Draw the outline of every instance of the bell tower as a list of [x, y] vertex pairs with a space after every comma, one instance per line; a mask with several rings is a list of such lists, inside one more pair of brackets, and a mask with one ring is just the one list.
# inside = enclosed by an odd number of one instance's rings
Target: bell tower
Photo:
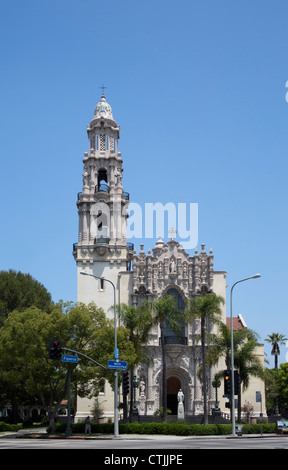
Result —
[[[126, 237], [127, 227], [127, 209], [129, 202], [129, 193], [124, 192], [122, 184], [123, 162], [121, 154], [118, 150], [118, 143], [120, 136], [120, 127], [114, 119], [111, 107], [107, 102], [103, 93], [95, 109], [93, 118], [87, 128], [89, 151], [84, 153], [83, 166], [83, 182], [82, 191], [78, 195], [77, 202], [79, 221], [78, 243], [73, 244], [73, 253], [77, 266], [77, 273], [78, 301], [86, 303], [93, 301], [108, 313], [112, 303], [113, 293], [105, 279], [107, 279], [114, 284], [116, 289], [120, 289], [120, 275], [128, 274], [122, 282], [121, 290], [126, 285], [127, 298], [122, 298], [121, 302], [128, 302], [128, 294], [127, 290], [131, 272], [130, 270], [133, 246], [127, 243]], [[84, 271], [91, 276], [80, 275]], [[120, 290], [117, 295], [120, 299]]]

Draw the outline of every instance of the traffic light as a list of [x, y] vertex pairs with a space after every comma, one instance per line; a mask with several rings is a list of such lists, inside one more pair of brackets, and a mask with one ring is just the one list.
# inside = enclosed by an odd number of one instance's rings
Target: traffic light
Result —
[[[225, 370], [224, 373], [224, 395], [231, 396], [232, 389], [232, 385], [231, 380], [232, 382], [231, 374], [231, 370]], [[240, 376], [238, 371], [234, 369], [234, 395], [239, 395], [240, 391]]]
[[234, 395], [239, 395], [240, 393], [240, 385], [241, 387], [240, 380], [240, 376], [238, 371], [236, 369], [234, 372]]
[[224, 395], [227, 396], [231, 396], [231, 370], [225, 370], [224, 373]]
[[57, 360], [61, 359], [62, 353], [62, 342], [59, 340], [50, 339], [49, 342], [49, 359], [57, 359]]
[[225, 403], [225, 407], [229, 409], [231, 408], [231, 405], [230, 401]]
[[125, 371], [127, 372], [122, 372], [122, 380], [123, 396], [127, 396], [129, 393], [130, 384], [128, 383], [130, 382], [129, 377], [129, 372]]

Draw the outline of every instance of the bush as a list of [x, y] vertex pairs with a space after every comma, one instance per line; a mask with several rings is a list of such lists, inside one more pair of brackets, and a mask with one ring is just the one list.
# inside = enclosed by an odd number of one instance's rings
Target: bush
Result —
[[132, 423], [128, 424], [120, 425], [119, 431], [123, 434], [151, 434], [174, 435], [183, 436], [200, 435], [218, 435], [231, 434], [231, 425], [202, 425], [196, 424], [188, 425], [180, 423], [145, 423], [141, 424], [137, 423]]
[[16, 432], [21, 429], [22, 429], [22, 424], [8, 424], [4, 422], [0, 422], [0, 432]]
[[[259, 424], [244, 424], [243, 427], [243, 434], [259, 434], [261, 431], [261, 425]], [[276, 431], [276, 423], [263, 423], [262, 426], [262, 433], [275, 433]]]
[[[102, 424], [92, 422], [91, 425], [91, 432], [94, 434], [101, 433], [106, 434], [110, 434], [114, 432], [114, 424], [108, 423], [100, 423]], [[72, 431], [72, 433], [76, 434], [80, 434], [84, 433], [85, 429], [85, 425], [84, 422], [79, 422], [71, 425]], [[55, 423], [55, 432], [58, 433], [65, 433], [67, 425], [66, 423]]]
[[[196, 424], [187, 425], [182, 423], [159, 423], [154, 422], [150, 423], [133, 423], [119, 424], [119, 434], [136, 434], [167, 435], [190, 436], [225, 435], [231, 434], [232, 430], [231, 424], [210, 424], [206, 425]], [[91, 432], [94, 434], [114, 434], [114, 423], [91, 423]], [[261, 430], [261, 424], [243, 424], [243, 434], [260, 434]], [[272, 424], [262, 423], [262, 433], [276, 433], [276, 424]], [[73, 434], [80, 434], [84, 433], [84, 423], [79, 422], [71, 425]], [[55, 431], [59, 433], [65, 433], [66, 427], [66, 423], [56, 423], [55, 427]]]

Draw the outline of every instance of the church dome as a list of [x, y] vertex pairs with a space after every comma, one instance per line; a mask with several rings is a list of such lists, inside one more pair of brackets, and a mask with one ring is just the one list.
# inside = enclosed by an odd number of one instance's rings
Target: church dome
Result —
[[101, 99], [97, 104], [95, 108], [94, 115], [90, 125], [91, 128], [96, 124], [102, 121], [102, 120], [106, 122], [108, 125], [113, 127], [117, 127], [117, 124], [113, 117], [112, 110], [111, 106], [107, 103], [106, 99], [104, 94], [102, 94]]
[[101, 99], [97, 104], [95, 108], [94, 115], [94, 119], [104, 118], [114, 120], [111, 106], [108, 104], [104, 95], [102, 95]]
[[156, 243], [154, 248], [153, 249], [153, 254], [155, 255], [159, 254], [162, 250], [162, 249], [165, 244], [163, 240], [162, 241], [161, 236], [159, 236], [159, 238]]

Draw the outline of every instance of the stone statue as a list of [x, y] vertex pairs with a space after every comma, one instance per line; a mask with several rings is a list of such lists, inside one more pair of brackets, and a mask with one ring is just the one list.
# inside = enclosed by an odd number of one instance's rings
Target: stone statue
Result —
[[172, 274], [176, 273], [176, 264], [173, 258], [170, 263], [170, 273], [174, 273]]
[[177, 396], [178, 404], [178, 411], [177, 416], [178, 414], [178, 420], [183, 420], [184, 418], [184, 395], [181, 389], [178, 392]]
[[143, 376], [140, 381], [139, 388], [139, 413], [140, 415], [144, 415], [145, 413], [145, 404], [146, 400], [145, 389], [145, 382], [143, 378]]
[[145, 382], [143, 378], [142, 377], [139, 385], [139, 392], [140, 396], [145, 396]]
[[183, 403], [184, 401], [184, 395], [181, 389], [178, 391], [177, 400], [178, 398], [178, 403]]

